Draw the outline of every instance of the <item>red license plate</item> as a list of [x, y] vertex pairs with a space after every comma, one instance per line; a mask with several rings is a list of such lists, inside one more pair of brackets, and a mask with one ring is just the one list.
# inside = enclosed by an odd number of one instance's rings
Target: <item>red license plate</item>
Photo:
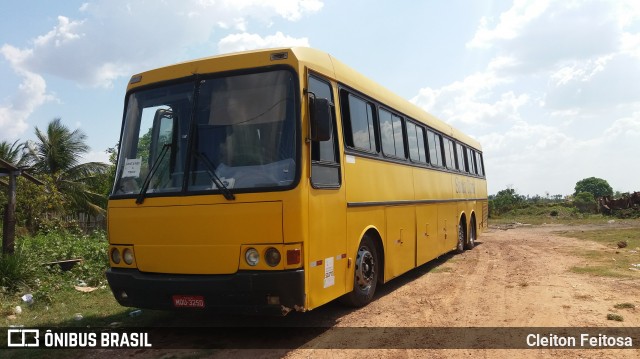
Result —
[[178, 295], [174, 295], [172, 298], [174, 307], [193, 308], [205, 308], [205, 304], [204, 297], [202, 296]]

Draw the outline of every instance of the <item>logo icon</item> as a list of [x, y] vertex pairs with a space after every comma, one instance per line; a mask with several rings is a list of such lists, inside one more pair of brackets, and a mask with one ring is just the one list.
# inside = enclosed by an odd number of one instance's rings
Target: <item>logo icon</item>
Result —
[[39, 347], [39, 329], [8, 329], [8, 347]]

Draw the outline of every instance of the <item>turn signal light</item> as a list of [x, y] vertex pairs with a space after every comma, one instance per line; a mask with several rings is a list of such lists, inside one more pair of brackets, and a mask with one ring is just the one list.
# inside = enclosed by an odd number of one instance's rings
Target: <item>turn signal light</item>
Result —
[[301, 253], [300, 249], [296, 248], [297, 249], [291, 249], [287, 250], [286, 259], [287, 257], [287, 265], [295, 265], [300, 264], [301, 260]]

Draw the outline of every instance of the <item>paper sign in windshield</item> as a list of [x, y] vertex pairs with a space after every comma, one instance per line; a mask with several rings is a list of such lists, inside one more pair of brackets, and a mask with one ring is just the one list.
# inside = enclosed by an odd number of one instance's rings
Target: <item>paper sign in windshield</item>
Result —
[[136, 178], [140, 176], [140, 171], [142, 160], [142, 158], [137, 158], [135, 159], [125, 159], [125, 161], [122, 178], [123, 177], [124, 178], [128, 177], [132, 177]]

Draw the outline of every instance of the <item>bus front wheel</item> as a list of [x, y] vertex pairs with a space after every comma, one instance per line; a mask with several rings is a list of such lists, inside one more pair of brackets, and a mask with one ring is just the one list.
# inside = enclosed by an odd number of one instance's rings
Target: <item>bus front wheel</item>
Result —
[[351, 306], [357, 307], [361, 307], [366, 305], [372, 301], [378, 281], [379, 259], [375, 245], [370, 237], [364, 237], [359, 246], [355, 262], [354, 275], [354, 286], [353, 291], [347, 294], [343, 298], [343, 302]]

